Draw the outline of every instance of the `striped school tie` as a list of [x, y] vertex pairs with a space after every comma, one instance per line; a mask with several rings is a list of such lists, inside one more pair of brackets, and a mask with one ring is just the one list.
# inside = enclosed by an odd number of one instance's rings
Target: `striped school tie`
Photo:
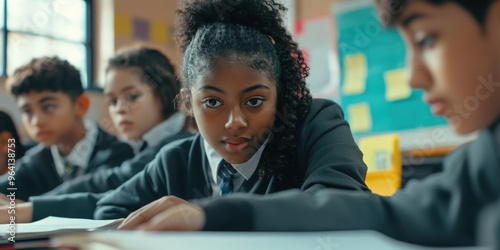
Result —
[[63, 175], [63, 181], [67, 181], [76, 178], [79, 174], [81, 168], [80, 167], [73, 164], [68, 161], [66, 161], [64, 165], [65, 165], [65, 167]]
[[218, 175], [221, 179], [222, 181], [220, 185], [220, 195], [222, 196], [230, 194], [233, 192], [233, 179], [234, 175], [238, 172], [232, 167], [232, 165], [228, 163], [224, 160], [223, 159], [219, 165]]

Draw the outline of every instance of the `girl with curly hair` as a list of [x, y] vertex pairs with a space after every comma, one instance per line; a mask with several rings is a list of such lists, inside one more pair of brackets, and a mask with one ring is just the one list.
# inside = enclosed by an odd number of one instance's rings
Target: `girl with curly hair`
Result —
[[369, 190], [365, 184], [366, 167], [362, 160], [362, 154], [355, 143], [341, 109], [335, 102], [324, 100], [312, 100], [305, 81], [309, 70], [298, 47], [284, 27], [282, 17], [287, 8], [271, 0], [226, 1], [222, 0], [189, 0], [178, 11], [177, 30], [181, 49], [184, 54], [182, 69], [184, 87], [181, 91], [180, 103], [196, 120], [200, 133], [195, 137], [167, 145], [143, 171], [117, 190], [100, 201], [96, 217], [102, 219], [126, 217], [132, 212], [143, 207], [128, 218], [125, 228], [142, 223], [161, 211], [162, 197], [174, 195], [186, 200], [237, 193], [267, 194], [294, 188], [307, 192], [328, 188], [364, 191]]

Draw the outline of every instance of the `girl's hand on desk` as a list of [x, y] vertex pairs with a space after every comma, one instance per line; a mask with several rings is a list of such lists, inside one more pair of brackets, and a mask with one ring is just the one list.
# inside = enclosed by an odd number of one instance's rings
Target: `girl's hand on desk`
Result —
[[122, 230], [131, 230], [136, 229], [150, 231], [194, 231], [201, 230], [205, 223], [205, 215], [202, 208], [174, 196], [165, 196], [141, 208], [128, 216], [117, 229]]

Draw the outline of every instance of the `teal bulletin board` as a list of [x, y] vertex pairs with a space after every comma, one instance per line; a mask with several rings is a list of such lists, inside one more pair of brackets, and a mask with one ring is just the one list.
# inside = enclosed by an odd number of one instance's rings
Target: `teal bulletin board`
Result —
[[379, 22], [376, 10], [371, 2], [369, 4], [350, 6], [334, 6], [334, 17], [336, 21], [338, 32], [338, 48], [341, 77], [340, 82], [340, 102], [350, 123], [354, 136], [360, 136], [427, 127], [445, 124], [445, 120], [432, 114], [429, 106], [422, 101], [423, 92], [419, 90], [411, 90], [406, 82], [405, 63], [405, 44], [396, 29], [384, 29]]

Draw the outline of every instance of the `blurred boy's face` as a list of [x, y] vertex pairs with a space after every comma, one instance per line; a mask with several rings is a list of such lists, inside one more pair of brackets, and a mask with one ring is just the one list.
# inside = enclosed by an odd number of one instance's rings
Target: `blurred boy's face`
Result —
[[126, 68], [120, 68], [109, 71], [106, 76], [106, 85], [104, 91], [108, 100], [108, 110], [115, 126], [121, 134], [130, 140], [140, 140], [144, 134], [164, 120], [161, 101], [153, 93], [154, 89], [149, 85], [145, 83], [141, 80], [141, 73], [137, 69], [128, 67]]
[[456, 132], [464, 134], [489, 126], [500, 114], [500, 1], [496, 1], [492, 6], [484, 26], [477, 22], [470, 13], [458, 5], [451, 3], [435, 5], [422, 1], [414, 1], [406, 6], [396, 24], [403, 36], [407, 45], [407, 60], [410, 86], [425, 90], [425, 101], [431, 105], [432, 112], [436, 115], [444, 116]]
[[200, 77], [190, 90], [191, 97], [190, 109], [196, 119], [200, 132], [204, 138], [218, 154], [230, 163], [243, 163], [249, 160], [258, 149], [273, 124], [276, 111], [277, 95], [276, 84], [268, 79], [265, 75], [251, 68], [237, 63], [218, 62], [209, 73]]
[[[73, 101], [66, 93], [60, 92], [45, 91], [39, 92], [32, 91], [17, 97], [17, 104], [21, 111], [22, 119], [24, 125], [30, 137], [46, 146], [57, 144], [61, 146], [73, 147], [76, 142], [85, 135], [82, 120], [88, 108], [78, 104], [82, 100]], [[88, 98], [83, 95], [78, 98]]]

